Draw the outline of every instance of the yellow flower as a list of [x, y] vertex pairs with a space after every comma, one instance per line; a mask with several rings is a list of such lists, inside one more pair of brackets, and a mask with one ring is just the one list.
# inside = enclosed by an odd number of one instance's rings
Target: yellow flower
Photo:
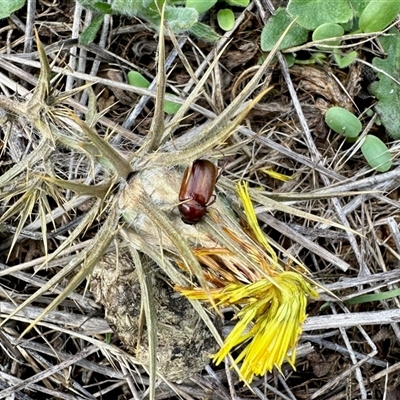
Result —
[[[248, 383], [252, 381], [255, 375], [262, 375], [276, 367], [280, 370], [285, 359], [295, 368], [296, 346], [302, 330], [302, 325], [306, 318], [307, 296], [318, 298], [317, 293], [304, 275], [295, 271], [285, 271], [280, 264], [277, 256], [259, 226], [246, 183], [241, 183], [237, 189], [244, 208], [248, 224], [258, 244], [251, 240], [245, 241], [237, 234], [227, 228], [223, 228], [225, 232], [248, 256], [258, 267], [254, 268], [250, 265], [243, 265], [241, 258], [224, 249], [195, 249], [194, 253], [202, 264], [206, 266], [205, 277], [212, 286], [208, 292], [218, 307], [234, 305], [238, 310], [235, 317], [238, 321], [219, 351], [214, 357], [214, 362], [218, 365], [233, 350], [241, 350], [234, 362], [241, 363], [239, 370], [240, 378]], [[177, 288], [186, 296], [192, 299], [210, 301], [202, 288]]]
[[286, 359], [294, 367], [296, 354], [295, 350], [298, 339], [302, 331], [301, 327], [306, 317], [307, 296], [318, 297], [318, 295], [300, 273], [288, 271], [277, 275], [274, 279], [278, 285], [272, 284], [268, 279], [245, 285], [237, 285], [236, 289], [229, 285], [216, 298], [218, 304], [237, 304], [243, 307], [237, 314], [238, 322], [226, 339], [221, 349], [214, 357], [214, 361], [217, 365], [237, 346], [244, 342], [244, 347], [234, 362], [238, 363], [243, 361], [240, 368], [241, 378], [250, 383], [255, 375], [263, 375], [275, 366], [279, 369]]

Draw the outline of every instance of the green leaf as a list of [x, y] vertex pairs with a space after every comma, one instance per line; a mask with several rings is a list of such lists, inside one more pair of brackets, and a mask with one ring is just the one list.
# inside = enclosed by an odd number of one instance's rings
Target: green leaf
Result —
[[337, 64], [338, 64], [339, 68], [345, 68], [352, 64], [356, 59], [358, 55], [356, 51], [353, 51], [343, 56], [336, 52], [334, 53], [334, 57]]
[[150, 12], [154, 12], [158, 13], [153, 0], [115, 0], [112, 4], [112, 8], [115, 13], [128, 16], [145, 15]]
[[326, 54], [318, 52], [314, 53], [312, 53], [311, 57], [311, 61], [313, 61], [313, 63], [320, 64], [322, 65], [324, 61], [325, 61], [327, 57]]
[[189, 32], [196, 36], [196, 37], [205, 41], [213, 43], [218, 41], [221, 37], [207, 25], [199, 22], [196, 22], [189, 30]]
[[353, 114], [349, 111], [341, 107], [332, 107], [327, 110], [325, 117], [325, 121], [328, 126], [334, 131], [343, 135], [350, 138], [358, 136], [362, 129], [362, 125], [359, 119]]
[[193, 8], [185, 8], [179, 7], [166, 6], [165, 11], [165, 19], [174, 33], [182, 33], [187, 31], [198, 21], [199, 17], [199, 13]]
[[[284, 53], [283, 55], [286, 60], [286, 61], [288, 68], [292, 67], [295, 63], [296, 59], [294, 54], [292, 53]], [[266, 59], [268, 55], [268, 53], [262, 53], [258, 59], [257, 61], [257, 65], [261, 65]], [[272, 62], [276, 62], [277, 61], [277, 57], [274, 57], [272, 61]]]
[[[320, 25], [313, 33], [312, 36], [313, 41], [317, 41], [334, 37], [339, 37], [343, 35], [344, 31], [343, 27], [337, 24], [329, 23]], [[316, 46], [319, 48], [327, 50], [327, 45], [333, 46], [337, 46], [340, 44], [340, 40], [336, 39], [338, 40], [327, 41], [322, 44], [325, 46]]]
[[380, 172], [386, 172], [391, 168], [392, 164], [392, 159], [389, 151], [387, 147], [378, 137], [371, 135], [367, 135], [361, 147], [361, 150], [366, 160], [371, 167]]
[[284, 56], [285, 57], [288, 68], [292, 67], [294, 65], [295, 61], [295, 55], [292, 53], [285, 53]]
[[249, 5], [250, 1], [251, 0], [225, 0], [227, 4], [232, 5], [230, 6], [234, 6], [247, 7]]
[[374, 301], [380, 301], [394, 298], [400, 296], [400, 289], [398, 288], [396, 289], [395, 289], [378, 293], [374, 293], [362, 295], [355, 297], [352, 298], [345, 301], [346, 304], [357, 304], [366, 303], [366, 302], [370, 303]]
[[128, 80], [128, 84], [134, 86], [142, 88], [148, 88], [151, 84], [143, 75], [136, 71], [130, 71], [127, 75]]
[[[268, 21], [262, 31], [261, 38], [261, 49], [266, 52], [271, 51], [275, 44], [279, 39], [292, 21], [292, 20], [286, 13], [285, 8], [278, 8], [273, 16]], [[294, 23], [280, 45], [279, 50], [295, 46], [307, 42], [308, 31], [300, 26], [296, 23]]]
[[[104, 12], [118, 14], [130, 17], [137, 16], [149, 22], [154, 29], [158, 29], [161, 22], [160, 10], [157, 6], [157, 3], [161, 5], [166, 0], [113, 0], [111, 11], [107, 3], [94, 0], [79, 0], [84, 7], [103, 13], [103, 12], [99, 10], [104, 10]], [[198, 21], [199, 17], [199, 13], [194, 7], [176, 7], [166, 3], [164, 16], [173, 32], [177, 34], [189, 31]], [[208, 0], [212, 2], [215, 0]]]
[[217, 1], [218, 0], [186, 0], [186, 8], [192, 8], [196, 9], [199, 14], [203, 13], [207, 11], [213, 7]]
[[[379, 37], [379, 41], [385, 53], [389, 53], [389, 52], [393, 46], [396, 46], [396, 42], [400, 36], [398, 30], [395, 28], [391, 28], [388, 33], [388, 35], [382, 36]], [[376, 60], [380, 59], [377, 56]], [[391, 56], [393, 55], [389, 54], [387, 55]]]
[[[136, 71], [131, 71], [127, 74], [128, 84], [131, 84], [130, 85], [142, 88], [148, 88], [150, 85], [150, 83], [143, 75]], [[174, 114], [180, 109], [181, 105], [181, 104], [166, 100], [164, 103], [164, 111], [168, 114]]]
[[102, 14], [110, 14], [112, 13], [112, 9], [110, 4], [102, 3], [95, 3], [96, 11], [97, 11]]
[[[180, 103], [176, 103], [171, 101], [165, 100], [164, 105], [164, 109], [165, 113], [170, 114], [176, 114], [179, 110], [181, 108], [181, 104]], [[172, 95], [169, 93], [165, 93], [170, 95]]]
[[111, 5], [106, 3], [100, 2], [96, 2], [94, 6], [96, 11], [103, 14], [110, 14], [112, 13], [112, 9]]
[[394, 139], [400, 139], [400, 115], [399, 111], [400, 97], [400, 89], [399, 84], [393, 81], [392, 76], [398, 79], [400, 75], [400, 33], [394, 28], [389, 31], [392, 34], [379, 40], [387, 54], [387, 58], [383, 59], [375, 57], [372, 62], [375, 67], [383, 72], [377, 71], [378, 80], [371, 84], [370, 91], [378, 100], [375, 109], [381, 120], [381, 121], [389, 135]]
[[299, 25], [310, 30], [314, 30], [319, 26], [326, 23], [345, 23], [353, 18], [353, 12], [348, 0], [290, 0], [287, 11], [292, 18], [297, 18], [296, 21]]
[[345, 32], [350, 32], [357, 31], [358, 29], [358, 19], [352, 18], [354, 19], [352, 19], [345, 23], [342, 23], [340, 24], [343, 28]]
[[110, 5], [103, 1], [95, 0], [78, 0], [78, 1], [85, 9], [98, 13], [106, 14], [110, 14], [112, 11], [111, 5]]
[[18, 10], [24, 6], [25, 4], [25, 0], [0, 0], [0, 19], [7, 18], [14, 12]]
[[235, 22], [235, 17], [233, 11], [230, 9], [222, 9], [218, 11], [217, 16], [218, 26], [219, 24], [220, 28], [226, 31], [229, 31], [233, 29]]
[[100, 14], [92, 20], [92, 21], [89, 25], [81, 34], [79, 38], [79, 42], [83, 45], [87, 45], [93, 42], [97, 34], [103, 23], [104, 19], [104, 14]]
[[363, 11], [360, 17], [359, 22], [359, 27], [361, 31], [366, 32], [377, 32], [382, 30], [392, 23], [396, 17], [400, 12], [400, 1], [380, 0], [370, 0], [370, 1]]
[[360, 16], [363, 11], [370, 1], [371, 0], [350, 0], [350, 3], [352, 7], [355, 12], [355, 16], [358, 17]]

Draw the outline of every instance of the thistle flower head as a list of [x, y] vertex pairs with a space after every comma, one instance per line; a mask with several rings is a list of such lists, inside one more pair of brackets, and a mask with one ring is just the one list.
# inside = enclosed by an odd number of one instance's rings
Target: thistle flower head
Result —
[[219, 364], [234, 348], [243, 343], [242, 351], [235, 360], [236, 364], [242, 362], [240, 369], [241, 378], [250, 383], [255, 375], [263, 375], [275, 366], [279, 369], [286, 359], [294, 368], [296, 354], [295, 347], [302, 330], [301, 326], [306, 317], [307, 296], [317, 297], [317, 294], [310, 285], [299, 273], [288, 271], [275, 276], [277, 286], [266, 280], [244, 285], [229, 285], [223, 290], [219, 300], [221, 304], [237, 304], [242, 307], [236, 316], [239, 320], [225, 341], [221, 349], [214, 357], [214, 363]]
[[[207, 267], [206, 278], [212, 286], [209, 293], [219, 307], [234, 305], [239, 309], [235, 317], [238, 321], [219, 351], [212, 359], [217, 365], [234, 350], [238, 350], [239, 354], [234, 361], [241, 364], [239, 370], [240, 378], [250, 384], [255, 375], [263, 375], [275, 367], [280, 369], [285, 360], [295, 367], [296, 347], [306, 316], [307, 297], [319, 297], [307, 278], [299, 272], [287, 270], [282, 267], [274, 250], [259, 227], [246, 183], [238, 184], [238, 193], [244, 208], [248, 224], [257, 243], [250, 239], [246, 242], [231, 230], [224, 228], [225, 232], [240, 248], [245, 249], [245, 253], [251, 261], [257, 263], [259, 268], [254, 269], [242, 263], [242, 259], [231, 252], [221, 249], [202, 249], [194, 251], [199, 260]], [[207, 296], [201, 288], [178, 288], [186, 297], [207, 301]]]

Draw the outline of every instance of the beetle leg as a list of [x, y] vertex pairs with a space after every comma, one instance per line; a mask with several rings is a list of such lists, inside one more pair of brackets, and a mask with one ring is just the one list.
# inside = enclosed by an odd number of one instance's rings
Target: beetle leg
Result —
[[207, 203], [205, 207], [208, 207], [214, 203], [215, 203], [216, 199], [216, 195], [214, 194], [213, 194], [210, 199], [208, 203]]
[[226, 159], [222, 167], [220, 167], [217, 175], [215, 180], [215, 184], [217, 182], [222, 174], [225, 170], [226, 166], [228, 165], [228, 161]]

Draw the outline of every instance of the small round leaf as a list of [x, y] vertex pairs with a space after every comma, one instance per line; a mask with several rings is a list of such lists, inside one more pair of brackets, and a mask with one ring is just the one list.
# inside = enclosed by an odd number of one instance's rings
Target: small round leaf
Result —
[[150, 85], [150, 83], [143, 75], [136, 71], [130, 71], [127, 75], [129, 85], [138, 87], [143, 88], [148, 88]]
[[218, 11], [217, 16], [218, 26], [219, 24], [220, 28], [226, 31], [229, 31], [233, 29], [235, 22], [235, 17], [233, 11], [229, 9], [223, 9]]
[[362, 129], [362, 125], [359, 119], [353, 114], [347, 110], [341, 107], [332, 107], [328, 109], [325, 115], [325, 121], [328, 126], [334, 131], [343, 135], [347, 137], [357, 137]]
[[295, 61], [295, 55], [292, 53], [284, 53], [283, 55], [286, 60], [286, 61], [288, 68], [290, 68], [294, 65]]
[[361, 147], [361, 150], [366, 160], [371, 167], [380, 172], [386, 172], [391, 168], [392, 164], [392, 159], [389, 151], [387, 147], [378, 137], [371, 135], [367, 135]]
[[[168, 114], [176, 114], [179, 110], [181, 108], [181, 104], [166, 100], [165, 99], [164, 106], [164, 111]], [[170, 94], [170, 95], [172, 94], [168, 93], [166, 94]]]
[[[339, 37], [343, 35], [344, 31], [343, 27], [337, 24], [331, 23], [326, 23], [321, 25], [313, 32], [312, 37], [313, 41], [321, 40], [330, 38], [335, 37]], [[340, 40], [334, 40], [330, 41], [327, 41], [321, 44], [322, 45], [317, 48], [326, 49], [328, 48], [325, 46], [337, 46], [340, 44]]]

